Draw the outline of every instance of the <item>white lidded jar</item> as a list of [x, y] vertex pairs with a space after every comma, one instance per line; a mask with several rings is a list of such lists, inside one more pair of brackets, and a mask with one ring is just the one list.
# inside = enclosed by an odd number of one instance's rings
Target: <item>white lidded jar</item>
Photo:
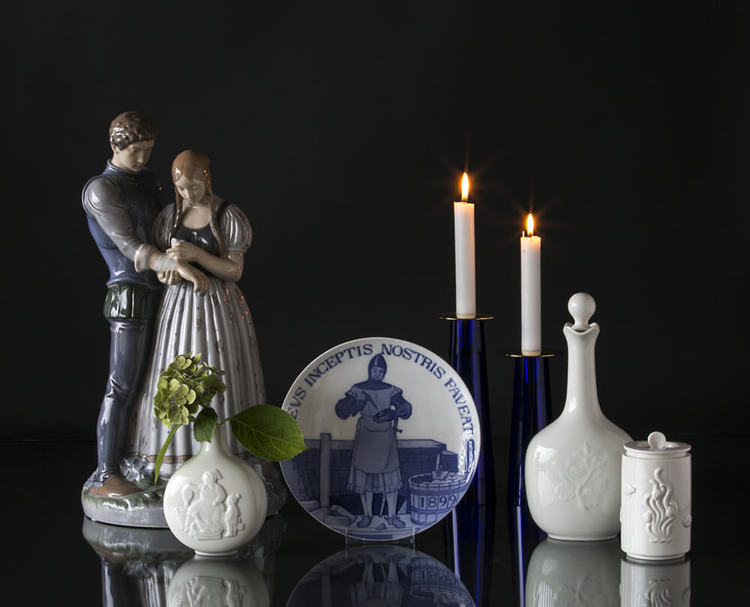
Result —
[[525, 459], [525, 480], [529, 510], [536, 524], [552, 538], [585, 541], [612, 538], [619, 532], [620, 486], [620, 461], [623, 445], [632, 438], [604, 416], [598, 402], [595, 368], [595, 345], [599, 330], [598, 323], [588, 323], [595, 310], [595, 300], [587, 293], [576, 293], [569, 299], [568, 308], [575, 321], [564, 326], [563, 330], [568, 346], [567, 396], [563, 412], [555, 421], [535, 435], [528, 447]]
[[649, 560], [674, 559], [684, 556], [690, 548], [692, 516], [691, 511], [691, 471], [690, 444], [668, 441], [662, 432], [652, 432], [646, 441], [635, 441], [625, 444], [622, 459], [622, 473], [621, 548], [631, 558]]
[[229, 453], [225, 446], [221, 427], [217, 426], [211, 442], [204, 442], [199, 453], [183, 464], [170, 478], [165, 489], [163, 504], [167, 524], [177, 539], [200, 555], [230, 555], [253, 538], [264, 523], [267, 511], [267, 496], [264, 484], [254, 469], [238, 457]]

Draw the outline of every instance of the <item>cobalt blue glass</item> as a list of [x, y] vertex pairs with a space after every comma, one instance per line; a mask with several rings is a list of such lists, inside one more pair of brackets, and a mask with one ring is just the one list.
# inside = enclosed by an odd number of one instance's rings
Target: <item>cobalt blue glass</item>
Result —
[[492, 566], [496, 508], [492, 506], [465, 504], [461, 501], [452, 512], [452, 532], [448, 537], [447, 553], [449, 564], [471, 595], [476, 606], [489, 605], [491, 593], [491, 572]]
[[491, 320], [491, 316], [480, 316], [472, 319], [461, 319], [453, 317], [446, 317], [451, 323], [450, 365], [457, 371], [471, 393], [475, 403], [481, 427], [481, 446], [476, 473], [470, 485], [459, 504], [452, 510], [450, 534], [447, 538], [449, 546], [448, 554], [455, 574], [460, 578], [472, 596], [476, 605], [483, 605], [489, 596], [491, 578], [490, 573], [494, 536], [496, 500], [492, 442], [492, 433], [488, 395], [486, 361], [484, 337], [484, 321]]
[[481, 448], [476, 473], [469, 487], [461, 500], [461, 504], [495, 506], [495, 491], [491, 423], [488, 396], [486, 362], [484, 342], [484, 321], [491, 320], [492, 316], [481, 316], [470, 319], [446, 318], [451, 321], [451, 333], [450, 364], [459, 374], [473, 396], [481, 426]]
[[551, 402], [549, 386], [549, 361], [553, 354], [538, 356], [511, 355], [515, 363], [514, 393], [510, 434], [510, 446], [507, 496], [508, 500], [508, 517], [511, 553], [515, 586], [516, 604], [525, 605], [525, 574], [531, 554], [535, 546], [545, 538], [545, 534], [536, 526], [529, 512], [524, 483], [524, 464], [526, 449], [533, 436], [546, 426], [551, 417]]

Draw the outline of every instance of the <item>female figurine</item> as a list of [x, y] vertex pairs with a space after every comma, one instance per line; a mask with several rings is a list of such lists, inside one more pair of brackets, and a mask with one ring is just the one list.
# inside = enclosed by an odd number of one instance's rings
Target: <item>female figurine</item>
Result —
[[[209, 277], [207, 292], [201, 292], [175, 272], [162, 272], [158, 278], [167, 285], [156, 320], [153, 353], [141, 392], [130, 438], [130, 453], [135, 462], [147, 461], [140, 474], [153, 474], [154, 461], [168, 433], [168, 428], [153, 416], [153, 400], [159, 375], [178, 354], [199, 352], [208, 364], [225, 371], [226, 392], [217, 395], [212, 405], [222, 419], [265, 400], [264, 384], [255, 333], [248, 307], [236, 282], [243, 273], [243, 256], [251, 241], [251, 227], [246, 217], [238, 207], [217, 197], [213, 191], [208, 156], [195, 150], [185, 150], [173, 160], [172, 171], [176, 202], [163, 210], [154, 223], [153, 242], [176, 261], [193, 264]], [[193, 440], [191, 425], [178, 430], [166, 454], [161, 470], [166, 477], [199, 450], [199, 444]], [[235, 454], [248, 455], [232, 435], [227, 424], [222, 427], [226, 446]]]

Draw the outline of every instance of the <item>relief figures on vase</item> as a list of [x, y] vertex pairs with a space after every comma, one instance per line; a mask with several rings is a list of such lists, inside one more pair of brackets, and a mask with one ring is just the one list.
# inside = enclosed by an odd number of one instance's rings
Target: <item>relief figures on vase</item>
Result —
[[330, 528], [347, 536], [367, 540], [388, 540], [411, 536], [435, 523], [452, 510], [466, 490], [476, 469], [480, 444], [480, 432], [476, 409], [468, 389], [456, 372], [437, 355], [415, 344], [392, 338], [364, 338], [338, 345], [319, 356], [299, 375], [288, 392], [283, 408], [296, 418], [304, 435], [308, 450], [281, 464], [286, 481], [295, 497], [314, 518]]

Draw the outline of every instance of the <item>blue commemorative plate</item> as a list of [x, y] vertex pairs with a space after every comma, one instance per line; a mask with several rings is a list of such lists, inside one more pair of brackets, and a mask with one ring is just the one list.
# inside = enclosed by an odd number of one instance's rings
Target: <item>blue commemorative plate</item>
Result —
[[367, 541], [386, 541], [411, 536], [435, 524], [453, 509], [461, 498], [475, 473], [481, 442], [478, 415], [470, 392], [456, 371], [438, 355], [418, 345], [398, 339], [373, 337], [343, 343], [321, 354], [301, 372], [287, 393], [283, 406], [299, 423], [309, 450], [281, 464], [286, 482], [298, 502], [320, 523], [346, 536]]

